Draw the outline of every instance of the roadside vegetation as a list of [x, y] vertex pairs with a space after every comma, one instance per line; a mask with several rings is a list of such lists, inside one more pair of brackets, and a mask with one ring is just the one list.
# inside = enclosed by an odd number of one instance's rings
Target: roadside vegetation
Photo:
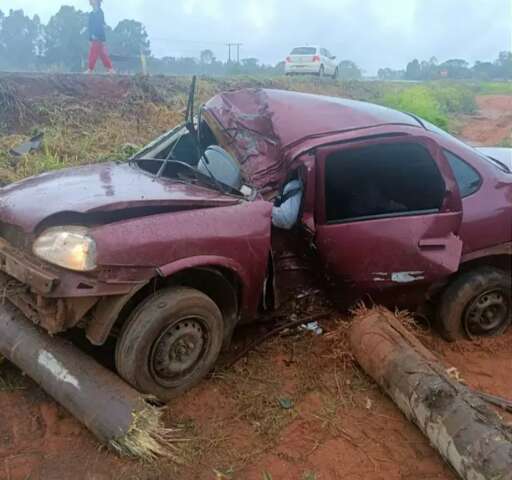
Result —
[[[0, 108], [5, 114], [0, 125], [0, 182], [4, 184], [47, 171], [105, 160], [125, 160], [141, 146], [177, 124], [183, 119], [190, 80], [188, 77], [120, 77], [116, 79], [96, 77], [93, 84], [81, 76], [61, 76], [57, 75], [37, 77], [37, 92], [31, 93], [33, 84], [29, 78], [8, 76], [0, 77]], [[344, 81], [320, 80], [315, 78], [257, 77], [238, 76], [221, 78], [202, 78], [198, 84], [198, 103], [204, 102], [220, 91], [245, 87], [276, 88], [343, 97], [372, 102], [415, 114], [443, 128], [456, 133], [457, 124], [454, 120], [457, 116], [476, 113], [476, 95], [503, 93], [512, 93], [512, 83], [428, 82], [424, 83]], [[42, 149], [22, 157], [10, 155], [10, 149], [39, 132], [45, 133]]]

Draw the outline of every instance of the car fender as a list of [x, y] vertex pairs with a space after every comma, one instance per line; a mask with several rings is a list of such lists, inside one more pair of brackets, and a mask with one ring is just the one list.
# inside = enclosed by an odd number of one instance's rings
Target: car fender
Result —
[[241, 264], [234, 260], [223, 256], [203, 255], [205, 256], [197, 256], [181, 259], [160, 267], [157, 269], [157, 273], [162, 277], [167, 278], [180, 272], [188, 269], [202, 267], [221, 267], [233, 272], [240, 281], [242, 288], [242, 304], [245, 304], [248, 293], [248, 287], [250, 284], [250, 277]]

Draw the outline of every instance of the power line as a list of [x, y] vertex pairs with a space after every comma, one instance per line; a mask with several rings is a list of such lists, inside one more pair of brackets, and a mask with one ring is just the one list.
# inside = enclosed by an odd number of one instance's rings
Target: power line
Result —
[[240, 61], [240, 47], [244, 44], [240, 43], [227, 43], [226, 45], [228, 48], [228, 63], [231, 63], [232, 59], [231, 61], [232, 56], [231, 53], [231, 49], [232, 47], [236, 47], [237, 51], [237, 62], [239, 65]]

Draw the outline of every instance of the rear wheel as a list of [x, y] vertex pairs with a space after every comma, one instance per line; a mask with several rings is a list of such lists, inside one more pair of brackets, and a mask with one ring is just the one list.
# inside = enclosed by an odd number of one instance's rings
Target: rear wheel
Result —
[[120, 375], [139, 391], [153, 395], [164, 401], [176, 397], [200, 381], [213, 367], [221, 349], [224, 330], [221, 312], [215, 303], [207, 296], [201, 292], [190, 288], [176, 287], [156, 292], [134, 310], [124, 325], [116, 346], [116, 367]]
[[319, 77], [324, 77], [325, 73], [325, 70], [323, 65], [321, 65], [319, 71]]
[[338, 68], [336, 67], [335, 71], [332, 78], [335, 80], [338, 78], [339, 72]]
[[480, 337], [502, 335], [512, 322], [512, 281], [510, 275], [504, 271], [490, 267], [483, 267], [462, 274], [447, 287], [442, 295], [439, 310], [439, 322], [441, 334], [449, 341], [455, 341], [461, 338], [474, 339]]

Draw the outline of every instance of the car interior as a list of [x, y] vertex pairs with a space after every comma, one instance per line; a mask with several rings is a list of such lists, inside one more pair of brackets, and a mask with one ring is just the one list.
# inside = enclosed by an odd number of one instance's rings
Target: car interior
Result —
[[418, 213], [427, 213], [439, 211], [444, 198], [445, 184], [436, 164], [426, 148], [418, 144], [399, 143], [395, 144], [375, 145], [361, 148], [344, 149], [329, 155], [326, 160], [325, 173], [326, 215], [328, 223], [335, 223], [386, 216], [412, 215]]

